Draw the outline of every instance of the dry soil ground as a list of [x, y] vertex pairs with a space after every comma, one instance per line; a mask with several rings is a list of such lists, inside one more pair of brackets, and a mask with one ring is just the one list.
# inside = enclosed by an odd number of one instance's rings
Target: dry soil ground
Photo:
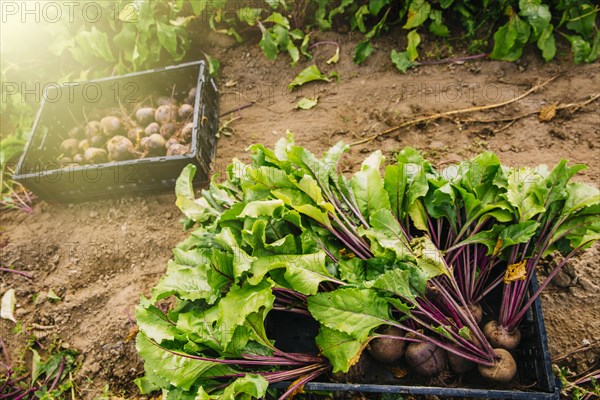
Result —
[[[393, 36], [381, 41], [375, 54], [362, 67], [352, 64], [353, 38], [330, 33], [320, 38], [341, 43], [341, 61], [334, 66], [324, 64], [334, 49], [324, 45], [316, 49], [316, 63], [325, 71], [336, 70], [342, 79], [337, 83], [313, 84], [291, 94], [286, 85], [309, 61], [290, 69], [284, 56], [274, 63], [267, 62], [256, 45], [233, 46], [227, 41], [207, 41], [221, 61], [221, 111], [227, 111], [253, 101], [255, 105], [222, 118], [242, 117], [229, 125], [234, 128], [233, 136], [220, 138], [214, 169], [221, 172], [233, 157], [247, 159], [246, 147], [256, 142], [272, 145], [289, 130], [295, 134], [297, 142], [318, 153], [337, 141], [354, 142], [416, 116], [510, 100], [553, 75], [562, 74], [544, 88], [506, 107], [414, 126], [352, 148], [342, 163], [345, 170], [353, 171], [368, 152], [381, 148], [389, 158], [404, 146], [417, 147], [440, 167], [485, 150], [495, 151], [506, 165], [553, 164], [564, 158], [590, 166], [577, 179], [600, 184], [600, 132], [599, 101], [580, 109], [559, 111], [553, 120], [541, 123], [535, 114], [512, 123], [466, 123], [465, 118], [498, 119], [538, 110], [549, 105], [581, 102], [600, 91], [600, 71], [598, 64], [573, 66], [566, 57], [545, 65], [536, 54], [527, 54], [517, 63], [496, 62], [487, 60], [419, 67], [404, 75], [395, 71], [388, 58], [390, 48], [399, 47]], [[185, 236], [178, 221], [180, 216], [172, 193], [140, 198], [125, 198], [71, 205], [36, 202], [31, 215], [15, 211], [1, 211], [1, 266], [10, 266], [33, 274], [32, 281], [13, 274], [0, 274], [0, 293], [15, 287], [18, 304], [15, 316], [45, 343], [58, 336], [64, 346], [79, 350], [81, 366], [74, 376], [80, 396], [87, 399], [97, 396], [107, 384], [112, 393], [134, 398], [138, 393], [131, 381], [144, 371], [132, 341], [124, 341], [131, 328], [129, 319], [141, 294], [147, 294], [164, 272], [173, 246]], [[583, 372], [600, 358], [600, 276], [598, 246], [577, 259], [562, 277], [562, 288], [552, 284], [542, 298], [552, 357], [560, 356], [588, 342], [591, 349], [563, 358], [561, 364]], [[0, 320], [0, 333], [14, 359], [18, 357], [26, 335], [14, 334], [12, 321]], [[319, 106], [307, 112], [293, 109], [300, 96], [318, 96]], [[63, 300], [55, 302], [43, 301], [43, 295], [35, 305], [33, 296], [51, 289]]]

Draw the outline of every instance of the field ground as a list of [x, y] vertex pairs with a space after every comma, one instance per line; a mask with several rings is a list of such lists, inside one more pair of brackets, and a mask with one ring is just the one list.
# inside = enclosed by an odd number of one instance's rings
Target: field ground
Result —
[[[527, 54], [517, 63], [484, 61], [424, 66], [402, 75], [394, 70], [388, 58], [390, 48], [399, 47], [392, 35], [380, 41], [375, 53], [362, 67], [352, 64], [353, 37], [320, 33], [321, 40], [335, 40], [341, 43], [341, 59], [337, 65], [325, 65], [334, 48], [320, 45], [315, 51], [317, 64], [326, 72], [336, 70], [342, 79], [337, 83], [312, 84], [290, 95], [286, 86], [309, 61], [290, 69], [283, 55], [276, 63], [267, 62], [256, 45], [235, 46], [221, 38], [206, 40], [222, 63], [220, 80], [222, 113], [255, 100], [255, 105], [222, 118], [242, 117], [228, 125], [234, 129], [232, 136], [220, 138], [214, 168], [222, 173], [233, 156], [247, 161], [246, 147], [257, 141], [271, 146], [290, 129], [298, 143], [318, 154], [336, 141], [354, 142], [421, 115], [495, 103], [515, 98], [536, 85], [560, 72], [558, 77], [538, 91], [505, 107], [415, 125], [362, 145], [354, 146], [343, 160], [343, 170], [354, 171], [366, 154], [380, 148], [390, 160], [402, 146], [416, 147], [442, 167], [485, 150], [495, 151], [506, 165], [554, 164], [562, 158], [588, 164], [589, 169], [581, 173], [578, 180], [600, 184], [600, 104], [597, 100], [578, 110], [561, 110], [551, 121], [541, 122], [536, 113], [513, 122], [469, 123], [466, 119], [504, 119], [552, 105], [583, 102], [600, 91], [600, 71], [598, 64], [573, 66], [567, 58], [544, 65], [537, 54]], [[131, 329], [130, 317], [141, 294], [147, 294], [164, 272], [171, 248], [186, 235], [178, 222], [180, 218], [173, 193], [139, 198], [127, 198], [70, 205], [36, 202], [33, 214], [3, 210], [0, 223], [1, 263], [34, 274], [32, 282], [14, 274], [0, 274], [0, 292], [15, 287], [18, 304], [15, 316], [33, 331], [45, 345], [54, 337], [80, 352], [81, 367], [74, 376], [81, 398], [95, 398], [107, 384], [111, 393], [129, 398], [138, 392], [131, 380], [143, 373], [143, 366], [136, 354], [134, 341], [124, 341]], [[598, 245], [574, 261], [560, 278], [561, 287], [552, 284], [542, 298], [552, 357], [559, 357], [589, 342], [588, 350], [564, 357], [559, 364], [580, 372], [592, 366], [600, 356], [600, 286], [599, 250]], [[0, 331], [14, 360], [19, 357], [26, 335], [13, 333], [13, 322], [0, 320]], [[294, 110], [299, 97], [320, 97], [317, 107], [309, 111]], [[51, 289], [63, 300], [52, 302], [39, 297], [34, 305], [34, 295]]]

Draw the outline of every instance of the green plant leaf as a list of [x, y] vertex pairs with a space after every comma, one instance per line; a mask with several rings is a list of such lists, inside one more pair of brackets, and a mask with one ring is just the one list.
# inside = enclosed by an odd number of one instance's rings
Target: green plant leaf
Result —
[[407, 36], [408, 40], [407, 51], [408, 56], [411, 61], [415, 61], [418, 57], [418, 53], [417, 48], [420, 43], [420, 37], [416, 30], [413, 30], [409, 32]]
[[527, 221], [545, 210], [544, 199], [539, 196], [536, 192], [536, 188], [543, 177], [538, 170], [524, 167], [523, 168], [513, 169], [509, 171], [508, 176], [507, 198], [510, 204], [518, 210], [520, 221]]
[[426, 21], [429, 16], [431, 10], [431, 6], [427, 1], [423, 0], [412, 0], [410, 3], [407, 16], [407, 20], [403, 28], [406, 29], [412, 29], [420, 26]]
[[312, 204], [311, 198], [300, 190], [282, 189], [277, 189], [272, 191], [273, 196], [283, 201], [287, 205], [291, 207], [298, 212], [305, 215], [319, 223], [327, 227], [331, 227], [331, 222], [327, 212]]
[[597, 60], [600, 56], [600, 31], [598, 31], [594, 37], [592, 41], [592, 47], [590, 52], [586, 58], [585, 61], [587, 63], [591, 63]]
[[441, 10], [431, 10], [429, 17], [432, 21], [429, 25], [429, 31], [435, 35], [441, 37], [449, 37], [449, 30], [447, 26], [443, 22], [442, 14]]
[[567, 185], [568, 195], [563, 210], [563, 215], [571, 215], [585, 208], [592, 207], [597, 207], [600, 203], [600, 190], [597, 188], [581, 182], [572, 182]]
[[591, 37], [592, 33], [596, 27], [596, 17], [598, 10], [593, 7], [589, 2], [585, 1], [575, 2], [568, 10], [568, 21], [566, 25], [568, 29], [576, 32], [586, 38]]
[[584, 62], [589, 58], [592, 51], [592, 48], [589, 42], [585, 41], [581, 36], [577, 35], [567, 36], [567, 38], [571, 44], [571, 51], [573, 55], [573, 60], [575, 64], [580, 64]]
[[308, 46], [310, 39], [310, 33], [305, 35], [303, 39], [300, 47], [300, 51], [308, 60], [312, 60], [313, 56], [312, 55], [308, 50]]
[[309, 110], [315, 107], [318, 103], [318, 98], [310, 98], [302, 97], [298, 102], [296, 106], [297, 109]]
[[279, 53], [278, 46], [273, 34], [268, 30], [259, 22], [258, 24], [262, 34], [262, 37], [259, 43], [259, 46], [267, 58], [272, 61], [276, 59]]
[[210, 260], [206, 259], [205, 263], [195, 266], [180, 265], [173, 261], [169, 260], [166, 273], [152, 291], [151, 301], [154, 302], [175, 294], [182, 299], [191, 300], [205, 299], [207, 302], [212, 303], [219, 297], [219, 287], [212, 287], [208, 281], [208, 275], [210, 268]]
[[321, 73], [321, 72], [316, 65], [311, 65], [299, 73], [289, 85], [288, 83], [288, 89], [292, 90], [297, 87], [301, 86], [307, 83], [314, 81], [325, 81], [329, 82], [330, 78]]
[[500, 248], [494, 249], [498, 252], [508, 247], [516, 244], [525, 243], [531, 239], [535, 233], [540, 224], [535, 221], [526, 221], [511, 225], [508, 226], [502, 230], [499, 236], [499, 240], [501, 244]]
[[207, 61], [209, 69], [209, 75], [213, 77], [217, 77], [221, 66], [219, 60], [206, 54], [205, 53], [205, 57]]
[[[365, 283], [366, 286], [387, 291], [392, 293], [397, 296], [412, 303], [416, 302], [416, 293], [411, 289], [410, 276], [409, 271], [397, 268], [387, 271], [380, 275], [374, 280]], [[419, 285], [424, 287], [425, 282]]]
[[197, 16], [200, 16], [206, 8], [206, 7], [209, 3], [209, 0], [192, 0], [190, 2], [192, 9], [193, 13]]
[[243, 209], [239, 215], [239, 218], [249, 217], [253, 218], [257, 218], [263, 216], [271, 216], [276, 215], [281, 216], [284, 208], [284, 204], [283, 201], [275, 199], [277, 200], [269, 200], [253, 201], [246, 204]]
[[380, 174], [379, 169], [383, 159], [381, 151], [376, 151], [364, 160], [361, 167], [361, 170], [354, 175], [351, 180], [351, 186], [360, 211], [366, 219], [377, 211], [382, 209], [389, 210], [390, 206], [389, 199], [384, 189], [384, 181]]
[[490, 58], [507, 61], [515, 61], [521, 57], [524, 46], [528, 42], [531, 30], [529, 24], [520, 19], [517, 14], [513, 14], [505, 25], [499, 28], [494, 35], [494, 48], [490, 54]]
[[346, 373], [352, 365], [357, 362], [364, 348], [365, 343], [357, 340], [345, 333], [329, 328], [325, 326], [321, 326], [318, 334], [314, 340], [323, 355], [331, 362], [334, 373], [339, 372]]
[[261, 281], [268, 272], [281, 268], [285, 269], [284, 275], [286, 280], [294, 290], [307, 295], [317, 294], [319, 283], [330, 280], [332, 278], [325, 266], [325, 260], [326, 256], [324, 252], [319, 252], [314, 254], [292, 255], [278, 255], [262, 257], [253, 262], [250, 269], [251, 277], [247, 278], [250, 284], [254, 284]]
[[237, 15], [240, 22], [245, 23], [250, 26], [255, 26], [259, 20], [263, 10], [260, 8], [242, 7], [237, 10]]
[[188, 164], [182, 171], [180, 175], [176, 181], [175, 190], [177, 198], [176, 203], [177, 207], [190, 219], [197, 222], [204, 222], [213, 220], [219, 215], [219, 211], [213, 208], [206, 199], [205, 197], [195, 198], [193, 185], [193, 181], [196, 171], [196, 166], [192, 164]]
[[363, 343], [373, 329], [385, 323], [388, 318], [388, 305], [386, 301], [378, 296], [373, 290], [365, 289], [348, 288], [316, 294], [308, 299], [308, 309], [315, 319], [328, 328], [343, 332]]
[[174, 340], [176, 335], [180, 333], [175, 323], [169, 320], [167, 316], [158, 308], [152, 305], [145, 307], [139, 305], [136, 308], [136, 322], [139, 328], [146, 336], [159, 344], [164, 341], [170, 340]]
[[26, 141], [11, 135], [12, 136], [8, 136], [0, 141], [0, 167], [3, 171], [9, 161], [13, 160], [17, 156], [22, 153]]
[[412, 253], [406, 237], [402, 231], [401, 227], [389, 209], [382, 208], [370, 214], [369, 222], [372, 229], [365, 230], [364, 234], [370, 239], [371, 247], [374, 256], [393, 260], [391, 261], [413, 260]]
[[374, 16], [377, 16], [383, 7], [389, 4], [390, 4], [390, 0], [370, 0], [368, 5], [370, 14]]
[[519, 15], [520, 15], [526, 18], [533, 29], [532, 37], [533, 41], [539, 38], [550, 23], [551, 17], [549, 6], [545, 4], [541, 4], [541, 0], [519, 0]]
[[271, 287], [271, 283], [264, 281], [254, 286], [247, 286], [242, 288], [238, 288], [233, 285], [230, 290], [218, 303], [219, 315], [219, 325], [223, 334], [222, 342], [225, 347], [233, 338], [233, 330], [238, 326], [244, 325], [248, 316], [249, 315], [263, 309], [267, 311], [272, 309], [275, 297], [272, 293]]
[[414, 238], [411, 242], [417, 261], [417, 265], [426, 275], [428, 279], [441, 275], [449, 275], [450, 273], [446, 264], [445, 263], [442, 253], [427, 236], [420, 237]]
[[352, 18], [352, 22], [353, 28], [356, 27], [360, 32], [364, 34], [366, 31], [366, 29], [364, 21], [364, 17], [370, 15], [370, 13], [367, 5], [362, 5], [354, 14]]
[[80, 49], [95, 57], [100, 58], [108, 62], [116, 62], [115, 58], [110, 48], [109, 41], [107, 33], [99, 30], [93, 25], [90, 31], [85, 30], [80, 32], [75, 36], [75, 40]]
[[137, 335], [136, 349], [145, 362], [144, 365], [145, 370], [152, 376], [158, 376], [170, 384], [181, 389], [188, 390], [196, 383], [199, 378], [209, 378], [215, 376], [230, 374], [238, 372], [231, 368], [222, 364], [212, 362], [197, 360], [174, 354], [162, 348], [155, 344], [142, 332]]
[[354, 55], [353, 62], [357, 64], [361, 64], [369, 57], [373, 50], [373, 49], [372, 45], [370, 41], [362, 41], [355, 47], [355, 51]]
[[329, 59], [325, 62], [328, 64], [334, 64], [338, 62], [339, 60], [340, 53], [340, 49], [339, 44], [336, 48], [335, 54]]
[[223, 395], [218, 397], [218, 400], [246, 400], [264, 398], [269, 384], [265, 378], [256, 374], [247, 374], [242, 378], [238, 378], [224, 390]]
[[394, 49], [393, 49], [390, 56], [392, 61], [396, 67], [400, 72], [405, 73], [409, 69], [416, 65], [410, 58], [407, 51], [402, 52], [398, 52]]

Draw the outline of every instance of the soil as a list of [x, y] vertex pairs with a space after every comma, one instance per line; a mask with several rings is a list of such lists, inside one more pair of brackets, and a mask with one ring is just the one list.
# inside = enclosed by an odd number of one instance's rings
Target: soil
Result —
[[[465, 118], [498, 119], [538, 110], [549, 105], [581, 102], [596, 94], [600, 85], [599, 64], [573, 66], [565, 49], [557, 61], [545, 64], [536, 52], [526, 53], [517, 64], [485, 60], [418, 67], [403, 75], [395, 71], [389, 60], [389, 49], [402, 47], [393, 34], [379, 41], [375, 52], [362, 67], [352, 64], [353, 35], [320, 34], [317, 40], [334, 40], [341, 44], [340, 63], [328, 66], [325, 62], [336, 48], [322, 45], [315, 49], [316, 62], [324, 72], [337, 71], [341, 78], [338, 83], [314, 83], [290, 93], [286, 87], [296, 74], [312, 62], [305, 61], [292, 68], [283, 54], [274, 64], [265, 59], [256, 45], [233, 46], [228, 40], [208, 38], [223, 66], [220, 79], [222, 113], [254, 101], [254, 105], [223, 117], [222, 122], [241, 117], [229, 125], [234, 134], [220, 137], [213, 171], [222, 174], [232, 158], [249, 159], [245, 150], [252, 142], [272, 145], [289, 130], [295, 134], [296, 142], [318, 154], [339, 140], [354, 142], [420, 115], [484, 105], [512, 99], [559, 72], [559, 76], [542, 89], [505, 107], [416, 125], [350, 149], [342, 164], [345, 171], [355, 170], [366, 154], [380, 148], [390, 160], [404, 146], [416, 147], [441, 167], [488, 149], [497, 153], [506, 165], [554, 164], [562, 158], [589, 166], [577, 179], [598, 185], [600, 178], [600, 103], [596, 101], [574, 112], [562, 109], [551, 121], [541, 122], [536, 114], [513, 122], [465, 123]], [[136, 353], [134, 342], [126, 340], [133, 326], [130, 320], [141, 295], [147, 295], [164, 272], [173, 246], [186, 236], [178, 222], [181, 216], [172, 193], [140, 198], [126, 198], [77, 204], [51, 204], [37, 200], [31, 214], [15, 211], [1, 211], [1, 264], [33, 274], [33, 281], [14, 274], [0, 273], [0, 294], [14, 287], [17, 299], [16, 318], [45, 345], [58, 337], [63, 346], [78, 350], [81, 366], [73, 376], [80, 398], [90, 399], [102, 393], [106, 385], [112, 394], [132, 399], [139, 394], [132, 380], [143, 373], [143, 366]], [[558, 363], [580, 373], [599, 361], [600, 353], [600, 290], [599, 245], [573, 261], [556, 285], [550, 285], [542, 298], [551, 355], [556, 358], [587, 344], [584, 350], [562, 358]], [[0, 319], [0, 333], [13, 360], [19, 358], [28, 335], [14, 332], [14, 323]], [[318, 97], [320, 103], [310, 111], [294, 109], [300, 97]], [[51, 288], [62, 300], [54, 302], [45, 295]]]

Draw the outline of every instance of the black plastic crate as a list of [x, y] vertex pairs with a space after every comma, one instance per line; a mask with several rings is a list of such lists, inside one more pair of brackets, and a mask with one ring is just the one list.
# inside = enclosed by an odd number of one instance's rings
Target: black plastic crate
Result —
[[[198, 166], [195, 181], [201, 183], [207, 182], [211, 162], [215, 156], [219, 111], [219, 98], [217, 86], [209, 74], [204, 60], [113, 77], [103, 78], [81, 83], [50, 87], [46, 91], [32, 129], [31, 135], [15, 171], [14, 178], [44, 200], [65, 202], [108, 198], [127, 193], [133, 194], [154, 193], [173, 190], [177, 178], [186, 164], [193, 163]], [[194, 104], [193, 133], [189, 153], [184, 155], [151, 157], [122, 161], [62, 167], [57, 161], [61, 141], [67, 138], [67, 131], [75, 125], [86, 120], [86, 110], [115, 108], [122, 104], [136, 103], [149, 96], [162, 96], [184, 98], [195, 84], [196, 96]]]
[[[508, 399], [529, 400], [560, 400], [559, 385], [552, 372], [550, 355], [547, 344], [547, 335], [544, 323], [540, 299], [538, 297], [533, 304], [532, 308], [521, 325], [522, 339], [514, 354], [518, 369], [516, 380], [521, 387], [506, 387], [496, 386], [492, 388], [479, 377], [477, 371], [463, 376], [460, 386], [453, 387], [428, 386], [425, 379], [409, 373], [405, 378], [396, 378], [384, 367], [374, 364], [366, 371], [365, 383], [339, 383], [330, 381], [325, 375], [305, 385], [304, 391], [359, 392], [376, 394], [421, 395], [435, 395], [443, 399], [450, 398]], [[267, 334], [281, 350], [291, 352], [317, 352], [314, 339], [318, 331], [318, 324], [311, 318], [302, 315], [271, 311], [267, 318]], [[291, 382], [280, 382], [273, 386], [283, 389], [288, 387]], [[534, 276], [531, 287], [530, 294], [538, 287]]]

